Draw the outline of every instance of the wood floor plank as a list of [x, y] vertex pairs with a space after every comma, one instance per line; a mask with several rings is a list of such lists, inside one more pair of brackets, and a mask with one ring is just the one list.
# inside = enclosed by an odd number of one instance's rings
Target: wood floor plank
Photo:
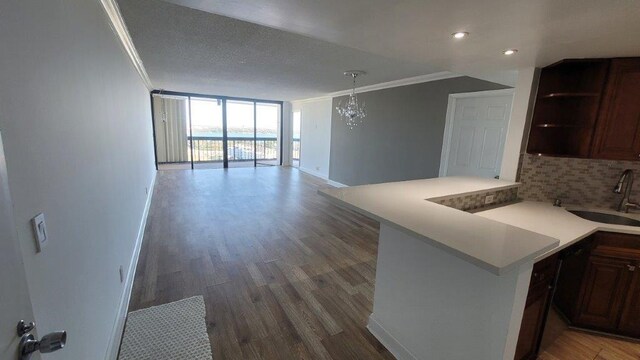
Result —
[[299, 311], [287, 297], [287, 295], [283, 289], [278, 285], [270, 285], [270, 288], [289, 319], [293, 325], [309, 352], [319, 359], [331, 359], [331, 357], [322, 344], [320, 338], [307, 323]]
[[636, 360], [640, 359], [640, 343], [638, 342], [570, 329], [565, 329], [554, 342], [539, 355], [538, 360], [574, 359], [579, 360]]

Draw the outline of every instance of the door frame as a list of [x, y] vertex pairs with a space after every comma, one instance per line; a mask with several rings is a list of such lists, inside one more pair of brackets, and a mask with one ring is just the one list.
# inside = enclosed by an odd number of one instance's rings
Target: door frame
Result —
[[[453, 123], [455, 116], [455, 112], [457, 101], [458, 99], [492, 97], [511, 95], [512, 99], [512, 104], [511, 108], [513, 108], [513, 102], [514, 88], [509, 88], [505, 89], [473, 92], [457, 93], [449, 94], [445, 122], [445, 127], [443, 137], [443, 141], [440, 164], [438, 177], [443, 177], [447, 173], [449, 156], [451, 145], [453, 127]], [[509, 114], [509, 118], [507, 125], [510, 123], [511, 118], [511, 114]]]

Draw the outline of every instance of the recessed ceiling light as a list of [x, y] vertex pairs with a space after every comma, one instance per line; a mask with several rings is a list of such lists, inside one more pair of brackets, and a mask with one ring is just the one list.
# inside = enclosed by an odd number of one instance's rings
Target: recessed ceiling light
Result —
[[504, 55], [512, 55], [518, 52], [518, 50], [516, 49], [508, 49], [503, 51]]
[[453, 37], [457, 39], [461, 39], [466, 37], [470, 34], [467, 32], [456, 32], [452, 34]]

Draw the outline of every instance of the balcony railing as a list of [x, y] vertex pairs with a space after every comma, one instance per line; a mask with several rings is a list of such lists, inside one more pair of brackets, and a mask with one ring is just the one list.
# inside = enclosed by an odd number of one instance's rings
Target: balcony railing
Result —
[[[193, 146], [193, 162], [222, 162], [224, 158], [223, 143], [223, 137], [217, 137], [195, 136], [192, 138], [188, 136], [189, 144]], [[254, 159], [254, 138], [232, 137], [228, 137], [227, 141], [228, 157], [229, 161], [245, 161]], [[257, 137], [255, 140], [255, 158], [258, 160], [277, 160], [278, 146], [277, 138], [265, 137]], [[191, 161], [191, 152], [189, 152], [189, 161]]]

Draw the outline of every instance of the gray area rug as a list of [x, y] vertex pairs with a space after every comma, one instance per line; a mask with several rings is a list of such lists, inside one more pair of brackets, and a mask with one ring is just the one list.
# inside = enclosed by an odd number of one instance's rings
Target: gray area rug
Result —
[[119, 360], [177, 360], [181, 359], [200, 360], [211, 360], [212, 356], [209, 338], [207, 332], [205, 318], [206, 313], [203, 296], [197, 296], [173, 302], [128, 313], [125, 330], [120, 349]]

